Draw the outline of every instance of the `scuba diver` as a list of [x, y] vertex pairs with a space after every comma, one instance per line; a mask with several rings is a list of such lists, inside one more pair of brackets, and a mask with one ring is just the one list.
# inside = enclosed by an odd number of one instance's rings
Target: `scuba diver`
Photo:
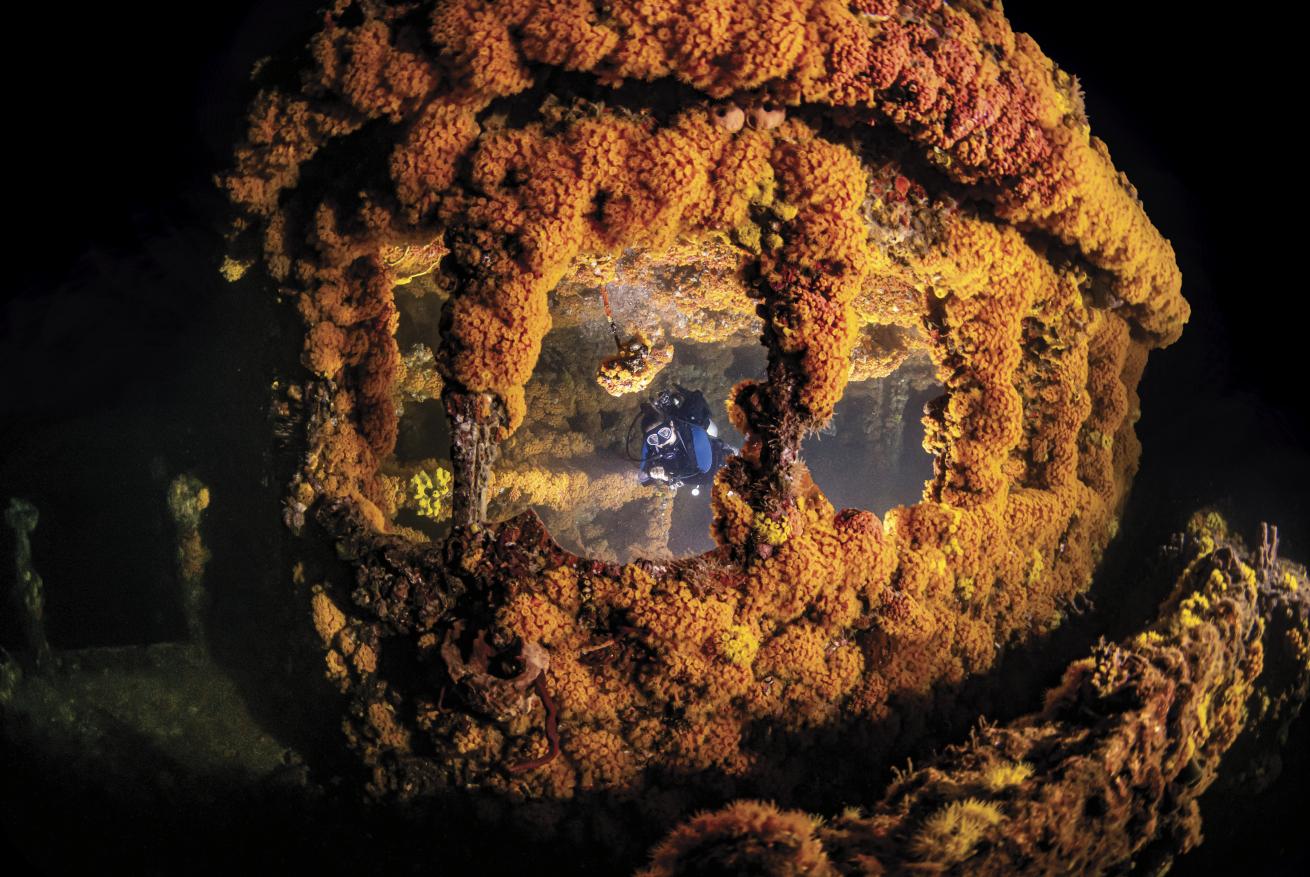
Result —
[[[687, 485], [692, 486], [692, 495], [699, 495], [701, 487], [712, 483], [715, 473], [737, 449], [730, 447], [718, 437], [717, 427], [711, 419], [709, 407], [701, 390], [690, 391], [675, 384], [673, 389], [660, 392], [652, 402], [643, 402], [632, 427], [640, 420], [643, 436], [639, 481], [643, 484], [654, 482], [664, 483], [674, 489]], [[636, 460], [629, 450], [629, 458]], [[629, 440], [633, 431], [630, 425]]]

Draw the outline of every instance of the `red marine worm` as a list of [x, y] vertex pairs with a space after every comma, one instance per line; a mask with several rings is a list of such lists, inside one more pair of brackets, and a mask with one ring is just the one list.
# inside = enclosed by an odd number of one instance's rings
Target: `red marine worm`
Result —
[[520, 773], [536, 769], [550, 763], [560, 752], [557, 722], [557, 707], [547, 690], [545, 682], [545, 672], [541, 671], [534, 681], [534, 687], [543, 704], [546, 711], [545, 730], [549, 746], [546, 754], [535, 759], [506, 767], [509, 773]]

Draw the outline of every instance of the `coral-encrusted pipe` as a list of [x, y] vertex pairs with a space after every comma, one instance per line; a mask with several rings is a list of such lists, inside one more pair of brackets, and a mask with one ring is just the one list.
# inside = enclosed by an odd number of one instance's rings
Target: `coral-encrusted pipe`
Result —
[[1175, 857], [1200, 843], [1201, 795], [1214, 781], [1221, 760], [1241, 737], [1269, 741], [1295, 717], [1310, 688], [1310, 601], [1304, 568], [1278, 560], [1269, 542], [1257, 555], [1228, 537], [1224, 521], [1214, 514], [1195, 517], [1186, 538], [1172, 549], [1177, 585], [1156, 624], [1123, 643], [1099, 645], [1090, 656], [1071, 665], [1040, 712], [1003, 727], [981, 724], [968, 740], [928, 764], [903, 774], [866, 814], [853, 808], [829, 822], [755, 802], [742, 802], [684, 823], [663, 841], [643, 877], [701, 874], [876, 875], [905, 872], [996, 875], [1099, 874], [1136, 866], [1160, 874]]

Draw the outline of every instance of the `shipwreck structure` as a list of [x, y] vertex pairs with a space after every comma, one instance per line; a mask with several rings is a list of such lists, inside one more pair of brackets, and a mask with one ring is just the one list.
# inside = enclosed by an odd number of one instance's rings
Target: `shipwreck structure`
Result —
[[[1009, 26], [997, 1], [784, 0], [701, 3], [454, 0], [390, 3], [337, 0], [300, 57], [261, 64], [247, 133], [221, 182], [237, 209], [228, 274], [257, 265], [303, 317], [305, 377], [286, 386], [287, 431], [304, 449], [287, 496], [287, 524], [334, 545], [350, 569], [306, 562], [327, 671], [347, 698], [346, 739], [371, 770], [370, 794], [500, 826], [522, 839], [562, 839], [624, 862], [695, 810], [748, 796], [815, 810], [870, 797], [854, 770], [815, 769], [839, 747], [856, 767], [876, 765], [951, 707], [953, 687], [993, 666], [1002, 651], [1057, 627], [1114, 537], [1138, 460], [1136, 387], [1150, 351], [1177, 340], [1189, 315], [1173, 253], [1087, 123], [1077, 81]], [[1096, 744], [1109, 747], [1174, 702], [1168, 668], [1190, 668], [1177, 702], [1189, 712], [1134, 748], [1133, 775], [1153, 791], [1128, 798], [1101, 772], [1051, 780], [1102, 821], [1132, 813], [1142, 847], [1168, 830], [1184, 840], [1191, 796], [1167, 798], [1182, 770], [1208, 776], [1258, 669], [1256, 585], [1236, 555], [1212, 548], [1182, 579], [1215, 574], [1140, 643], [1110, 648], [1073, 671], [1044, 714], [1012, 731], [986, 731], [936, 774], [905, 776], [873, 817], [852, 814], [819, 831], [809, 816], [749, 804], [687, 824], [661, 847], [654, 873], [721, 873], [687, 866], [727, 824], [736, 844], [782, 831], [814, 867], [777, 873], [880, 872], [917, 856], [951, 868], [986, 852], [1000, 869], [1042, 863], [1026, 848], [989, 844], [1001, 819], [1047, 826], [1053, 811], [1029, 800], [1071, 731], [1050, 725], [1076, 709], [1099, 711]], [[722, 388], [744, 446], [713, 485], [713, 550], [694, 557], [659, 556], [668, 510], [651, 510], [636, 559], [564, 549], [537, 515], [488, 513], [509, 496], [588, 502], [584, 521], [651, 498], [618, 472], [565, 476], [532, 462], [548, 446], [567, 456], [613, 425], [602, 402], [584, 411], [576, 387], [528, 391], [548, 330], [585, 321], [602, 288], [639, 287], [664, 324], [634, 327], [708, 345], [755, 335], [767, 353], [763, 373]], [[834, 508], [806, 469], [801, 441], [828, 422], [849, 384], [891, 377], [873, 396], [898, 418], [909, 385], [942, 387], [923, 415], [933, 471], [918, 502], [886, 512]], [[415, 466], [394, 457], [403, 406], [440, 397], [449, 420], [449, 454]], [[1074, 861], [1093, 873], [1135, 851], [1097, 847]], [[895, 819], [913, 822], [909, 851], [887, 851]], [[403, 322], [426, 327], [422, 346], [401, 348]], [[450, 522], [435, 540], [404, 514]], [[1002, 806], [980, 798], [982, 788], [1017, 789]]]

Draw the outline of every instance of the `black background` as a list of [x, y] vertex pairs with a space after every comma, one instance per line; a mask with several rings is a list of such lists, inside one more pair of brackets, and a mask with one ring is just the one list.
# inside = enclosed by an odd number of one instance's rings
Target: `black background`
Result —
[[[1155, 504], [1163, 521], [1211, 502], [1235, 510], [1237, 525], [1249, 531], [1261, 518], [1283, 523], [1285, 555], [1310, 560], [1308, 417], [1305, 396], [1304, 236], [1302, 58], [1288, 4], [1253, 4], [1214, 14], [1204, 4], [1107, 1], [1079, 4], [1028, 1], [1005, 4], [1014, 29], [1030, 32], [1048, 55], [1081, 78], [1093, 131], [1108, 143], [1116, 164], [1136, 185], [1153, 222], [1174, 244], [1194, 314], [1181, 342], [1152, 356], [1142, 387], [1143, 417], [1137, 428], [1145, 448], [1134, 500]], [[72, 406], [83, 416], [113, 412], [140, 375], [171, 366], [207, 325], [211, 277], [189, 288], [132, 279], [155, 269], [149, 243], [174, 228], [192, 229], [206, 240], [218, 234], [210, 175], [224, 164], [247, 98], [246, 73], [254, 59], [300, 41], [300, 29], [312, 27], [314, 2], [206, 2], [107, 4], [73, 10], [56, 4], [27, 4], [9, 16], [4, 65], [6, 251], [0, 292], [0, 454], [25, 432], [67, 416]], [[1284, 847], [1303, 850], [1307, 811], [1294, 792], [1307, 779], [1304, 718], [1287, 761], [1301, 771], [1230, 826], [1223, 815], [1206, 813], [1210, 843], [1180, 863], [1179, 872], [1299, 873]]]

